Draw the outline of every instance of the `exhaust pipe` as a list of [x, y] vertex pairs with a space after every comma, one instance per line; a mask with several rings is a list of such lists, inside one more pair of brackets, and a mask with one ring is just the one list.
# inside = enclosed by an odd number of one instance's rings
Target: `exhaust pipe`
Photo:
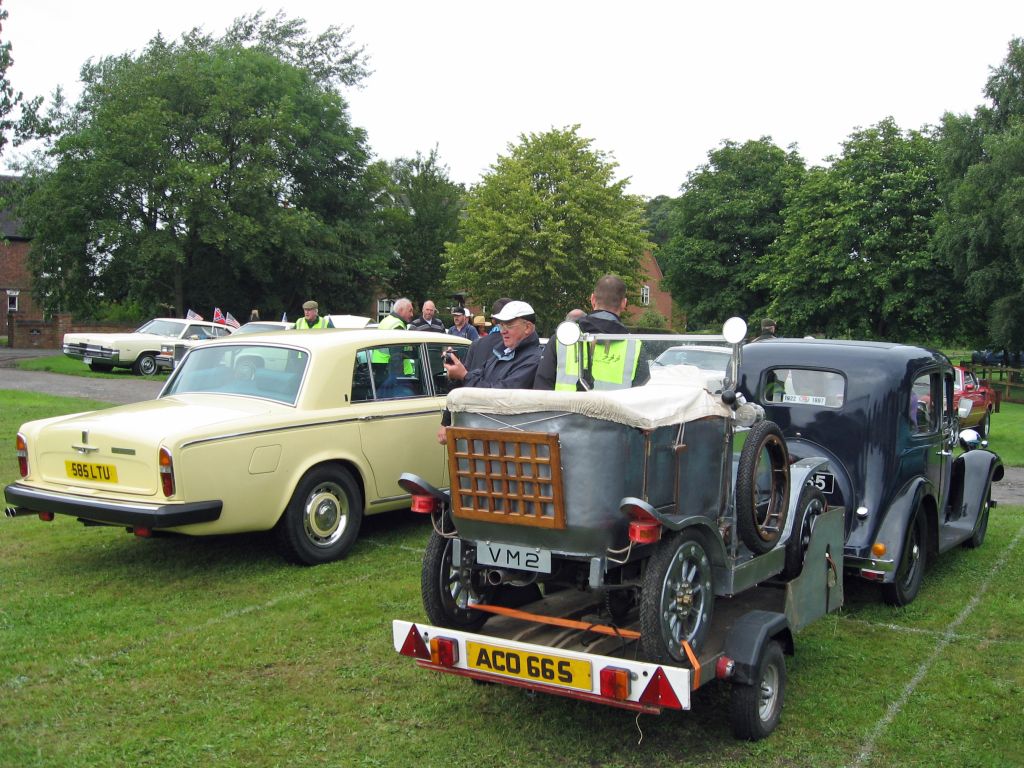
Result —
[[9, 507], [5, 507], [5, 516], [9, 518], [13, 518], [19, 516], [33, 514], [30, 510], [27, 510], [23, 508], [12, 507], [8, 506]]

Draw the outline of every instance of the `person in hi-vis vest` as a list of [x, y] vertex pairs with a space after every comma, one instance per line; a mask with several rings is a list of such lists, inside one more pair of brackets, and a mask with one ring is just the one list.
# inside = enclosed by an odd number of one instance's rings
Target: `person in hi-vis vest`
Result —
[[[595, 390], [621, 389], [643, 384], [649, 379], [649, 370], [646, 361], [640, 361], [641, 344], [640, 340], [601, 341], [583, 344], [583, 361], [577, 360], [577, 347], [564, 347], [552, 338], [545, 347], [533, 384], [534, 389], [577, 391], [582, 364], [583, 379]], [[596, 284], [590, 299], [594, 311], [577, 322], [584, 333], [602, 334], [628, 334], [628, 330], [619, 318], [627, 305], [626, 284], [616, 275], [605, 275]]]
[[318, 315], [318, 302], [311, 300], [303, 303], [303, 310], [304, 316], [296, 321], [295, 326], [296, 329], [321, 329], [331, 327], [328, 319]]

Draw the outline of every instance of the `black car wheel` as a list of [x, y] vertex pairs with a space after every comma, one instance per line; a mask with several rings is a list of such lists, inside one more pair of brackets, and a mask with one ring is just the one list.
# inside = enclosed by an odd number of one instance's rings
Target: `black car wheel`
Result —
[[780, 644], [773, 639], [766, 644], [759, 660], [754, 680], [749, 684], [733, 684], [731, 694], [731, 723], [736, 738], [754, 741], [767, 737], [777, 726], [783, 709], [786, 680], [785, 658]]
[[453, 540], [433, 531], [424, 553], [421, 574], [421, 595], [428, 618], [432, 624], [442, 627], [472, 631], [479, 629], [489, 619], [489, 614], [471, 609], [474, 604], [492, 602], [498, 587], [487, 584], [483, 570], [453, 566], [452, 557]]
[[688, 659], [681, 644], [686, 641], [696, 653], [708, 632], [713, 612], [714, 598], [711, 562], [698, 535], [691, 531], [681, 531], [661, 539], [653, 556], [645, 564], [640, 607], [642, 649], [649, 660], [664, 663], [678, 663]]
[[356, 540], [363, 515], [363, 502], [360, 490], [348, 471], [340, 467], [322, 466], [309, 471], [298, 485], [276, 528], [278, 541], [285, 556], [290, 560], [301, 564], [314, 565], [339, 559], [345, 556]]
[[896, 565], [896, 572], [894, 582], [882, 585], [883, 597], [886, 603], [895, 606], [905, 606], [915, 599], [919, 591], [927, 561], [927, 520], [920, 501], [908, 524], [900, 557]]
[[991, 427], [991, 416], [992, 412], [990, 409], [986, 409], [985, 415], [977, 427], [977, 430], [980, 436], [984, 440], [988, 441]]
[[741, 540], [755, 554], [762, 554], [771, 550], [778, 542], [784, 530], [788, 512], [789, 470], [786, 443], [778, 426], [772, 421], [760, 421], [750, 429], [740, 456], [736, 484], [736, 524]]
[[157, 373], [157, 365], [155, 355], [151, 353], [145, 353], [140, 355], [132, 366], [133, 373], [137, 375], [149, 376]]

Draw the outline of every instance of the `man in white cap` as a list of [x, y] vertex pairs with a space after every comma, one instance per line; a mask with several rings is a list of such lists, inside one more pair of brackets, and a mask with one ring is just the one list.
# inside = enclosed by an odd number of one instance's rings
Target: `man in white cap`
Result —
[[[541, 354], [539, 339], [535, 329], [536, 315], [531, 305], [522, 301], [510, 301], [491, 319], [500, 325], [500, 342], [491, 343], [490, 336], [473, 347], [486, 344], [490, 351], [479, 364], [475, 364], [468, 370], [458, 357], [452, 355], [443, 363], [449, 378], [458, 386], [507, 389], [531, 389]], [[450, 416], [446, 410], [438, 436], [438, 442], [445, 443]]]
[[459, 336], [472, 341], [476, 341], [479, 337], [479, 333], [473, 325], [468, 321], [472, 316], [471, 309], [464, 307], [458, 307], [453, 310], [454, 325], [449, 328], [447, 332], [451, 335]]

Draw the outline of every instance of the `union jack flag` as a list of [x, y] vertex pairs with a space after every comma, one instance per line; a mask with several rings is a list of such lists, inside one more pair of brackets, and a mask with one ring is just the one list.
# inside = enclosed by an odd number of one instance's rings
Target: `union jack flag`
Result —
[[230, 312], [227, 312], [224, 320], [225, 324], [231, 327], [236, 329], [240, 327], [240, 322], [232, 316]]
[[226, 323], [225, 317], [220, 308], [215, 306], [213, 318], [213, 322], [222, 324]]
[[186, 319], [191, 320], [197, 320], [201, 321], [204, 319], [202, 316], [195, 312], [191, 308], [187, 310]]

